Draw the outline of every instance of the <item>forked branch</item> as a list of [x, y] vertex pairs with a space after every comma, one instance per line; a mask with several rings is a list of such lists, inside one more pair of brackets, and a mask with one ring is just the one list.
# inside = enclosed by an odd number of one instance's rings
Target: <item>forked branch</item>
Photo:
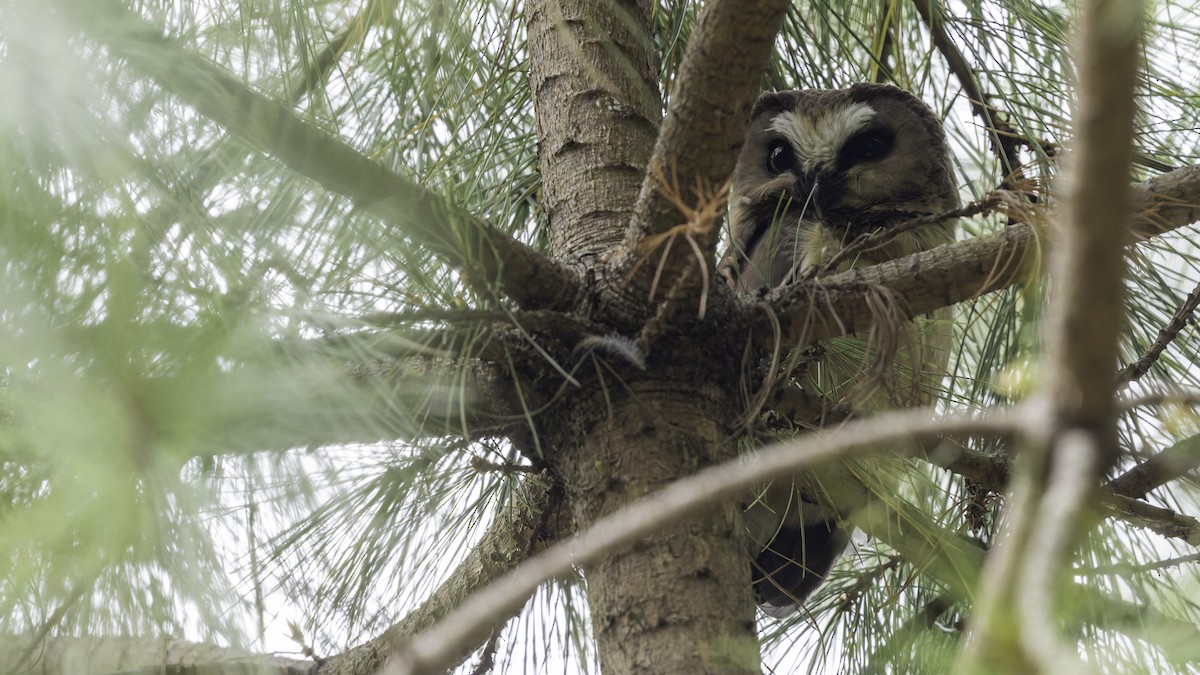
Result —
[[[724, 186], [733, 170], [753, 103], [759, 93], [776, 37], [789, 4], [788, 0], [714, 0], [706, 5], [689, 40], [639, 196], [634, 221], [625, 241], [629, 247], [636, 247], [647, 237], [658, 235], [687, 219], [663, 192], [657, 176], [670, 172], [681, 186]], [[711, 262], [719, 233], [716, 228], [699, 238], [699, 245]], [[666, 265], [672, 280], [680, 262]], [[692, 254], [681, 248], [676, 256], [681, 262]], [[649, 287], [648, 281], [638, 287]]]

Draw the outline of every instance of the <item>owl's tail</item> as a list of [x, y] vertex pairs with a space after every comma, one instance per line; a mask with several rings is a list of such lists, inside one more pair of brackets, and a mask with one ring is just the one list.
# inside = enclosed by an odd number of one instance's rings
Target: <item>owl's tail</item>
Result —
[[823, 521], [808, 525], [786, 525], [780, 528], [770, 542], [756, 557], [752, 563], [752, 582], [757, 602], [767, 615], [779, 618], [792, 614], [815, 589], [823, 583], [833, 563], [847, 546], [849, 539], [847, 531], [837, 527], [835, 521]]

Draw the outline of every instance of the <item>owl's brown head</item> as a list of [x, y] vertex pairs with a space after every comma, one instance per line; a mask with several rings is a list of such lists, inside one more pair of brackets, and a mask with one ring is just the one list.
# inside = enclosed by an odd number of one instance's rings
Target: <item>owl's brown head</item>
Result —
[[[943, 130], [935, 114], [917, 98], [892, 85], [858, 84], [840, 90], [798, 90], [763, 94], [756, 103], [735, 172], [730, 204], [733, 241], [727, 264], [733, 265], [735, 279], [751, 267], [755, 273], [738, 281], [741, 288], [779, 285], [794, 268], [818, 263], [833, 253], [829, 250], [859, 234], [918, 216], [956, 208], [958, 200]], [[891, 256], [910, 253], [950, 239], [950, 227], [941, 227], [898, 248]]]

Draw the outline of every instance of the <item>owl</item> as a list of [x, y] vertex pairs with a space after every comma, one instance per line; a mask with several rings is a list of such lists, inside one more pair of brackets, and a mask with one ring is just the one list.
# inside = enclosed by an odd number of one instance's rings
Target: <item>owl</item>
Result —
[[[878, 249], [861, 251], [827, 270], [827, 264], [853, 239], [925, 215], [944, 213], [960, 206], [944, 132], [936, 115], [916, 97], [888, 84], [856, 84], [846, 89], [781, 91], [763, 94], [756, 103], [733, 178], [729, 206], [731, 245], [722, 262], [722, 272], [736, 289], [755, 292], [820, 272], [832, 273], [908, 255], [953, 241], [954, 222], [940, 222], [902, 233]], [[927, 402], [943, 376], [951, 335], [948, 309], [890, 329], [891, 339], [841, 338], [823, 343], [818, 357], [798, 372], [795, 383], [806, 391], [863, 411]], [[745, 513], [751, 548], [753, 585], [758, 602], [767, 613], [778, 616], [793, 612], [819, 585], [848, 543], [849, 535], [813, 496], [820, 487], [799, 474], [791, 481], [775, 481], [761, 490]]]

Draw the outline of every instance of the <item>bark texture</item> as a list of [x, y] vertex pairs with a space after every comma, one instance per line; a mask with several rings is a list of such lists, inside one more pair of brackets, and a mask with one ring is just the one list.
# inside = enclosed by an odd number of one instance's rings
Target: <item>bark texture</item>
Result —
[[[652, 170], [643, 184], [638, 204], [637, 216], [630, 231], [630, 243], [635, 244], [648, 235], [659, 233], [688, 219], [663, 196], [658, 180], [663, 177], [678, 181], [685, 201], [693, 196], [687, 191], [697, 185], [715, 189], [729, 179], [742, 143], [751, 108], [762, 88], [762, 77], [789, 2], [785, 0], [754, 0], [749, 2], [717, 1], [708, 3], [697, 22], [671, 93], [670, 108], [654, 148]], [[720, 231], [715, 228], [698, 234], [703, 249], [712, 254]], [[680, 246], [680, 255], [691, 256]]]
[[532, 0], [526, 4], [530, 74], [537, 128], [539, 164], [543, 179], [543, 203], [550, 220], [550, 251], [555, 258], [591, 263], [618, 244], [630, 218], [663, 112], [658, 82], [658, 59], [651, 32], [651, 4], [646, 0], [579, 1]]
[[[584, 570], [602, 670], [607, 673], [758, 673], [758, 651], [746, 553], [737, 543], [743, 539], [740, 507], [728, 503], [606, 558]], [[726, 393], [702, 381], [694, 387], [647, 382], [635, 384], [597, 421], [576, 420], [589, 428], [579, 446], [564, 454], [562, 466], [577, 521], [588, 523], [707, 465], [733, 456], [733, 448], [725, 442], [731, 410]], [[602, 411], [606, 403], [598, 399], [594, 404]]]
[[[570, 264], [580, 264], [597, 283], [582, 313], [620, 333], [639, 332], [655, 311], [645, 292], [631, 292], [627, 274], [608, 264], [613, 258], [628, 260], [631, 249], [619, 250], [632, 219], [662, 118], [658, 55], [652, 36], [652, 4], [644, 0], [609, 2], [536, 0], [525, 5], [544, 204], [550, 219], [551, 254]], [[739, 407], [736, 389], [714, 387], [710, 381], [737, 382], [727, 338], [710, 339], [712, 331], [672, 315], [661, 319], [653, 351], [640, 341], [648, 366], [639, 373], [617, 359], [602, 367], [603, 349], [579, 375], [583, 387], [547, 418], [543, 429], [551, 459], [565, 485], [565, 499], [579, 528], [702, 467], [735, 455], [729, 429]], [[757, 673], [758, 653], [740, 513], [735, 504], [728, 506], [608, 556], [584, 570], [602, 668], [609, 673]], [[726, 133], [741, 135], [740, 126], [725, 119]], [[768, 50], [762, 49], [757, 69], [764, 69]], [[728, 149], [730, 168], [736, 146]]]

